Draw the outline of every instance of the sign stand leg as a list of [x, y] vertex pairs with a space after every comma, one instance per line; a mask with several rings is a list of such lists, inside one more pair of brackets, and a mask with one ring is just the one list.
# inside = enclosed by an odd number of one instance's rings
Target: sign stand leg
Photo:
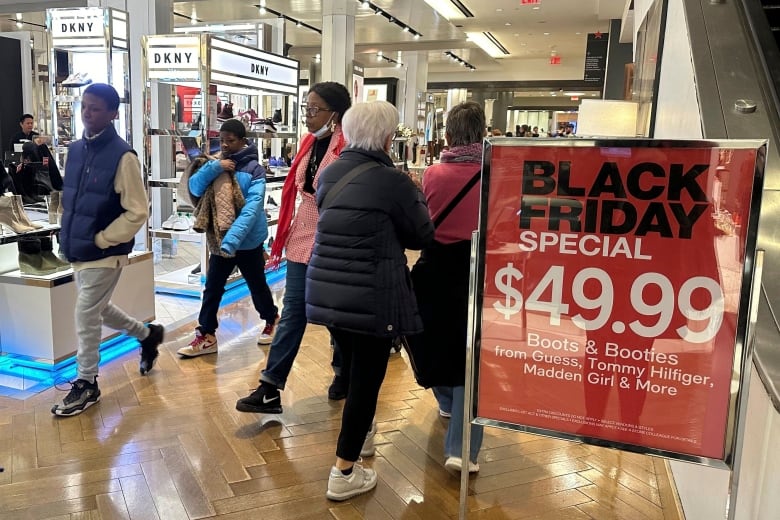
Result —
[[473, 354], [476, 343], [476, 323], [478, 306], [476, 301], [477, 293], [477, 268], [479, 237], [479, 232], [475, 230], [472, 234], [471, 245], [469, 295], [466, 355], [466, 366], [463, 411], [462, 436], [460, 493], [459, 500], [459, 520], [465, 520], [467, 516], [467, 500], [469, 488], [470, 442], [471, 433], [470, 429], [473, 413], [472, 405], [474, 392], [473, 385], [474, 379]]
[[764, 250], [756, 250], [755, 265], [750, 291], [750, 303], [748, 311], [749, 316], [745, 338], [747, 344], [746, 353], [741, 363], [742, 377], [742, 389], [738, 406], [733, 452], [733, 460], [729, 486], [728, 505], [727, 516], [728, 520], [736, 520], [737, 510], [737, 501], [741, 464], [743, 442], [752, 367], [752, 357], [755, 341], [755, 334], [760, 296], [762, 289], [761, 283], [764, 257]]

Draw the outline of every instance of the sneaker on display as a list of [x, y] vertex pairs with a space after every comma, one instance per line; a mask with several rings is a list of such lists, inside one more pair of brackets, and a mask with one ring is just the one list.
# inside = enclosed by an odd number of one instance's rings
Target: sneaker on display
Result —
[[276, 414], [282, 414], [281, 396], [278, 388], [268, 383], [261, 383], [249, 396], [239, 399], [236, 404], [236, 409], [242, 412]]
[[377, 426], [375, 422], [372, 422], [371, 426], [366, 436], [366, 438], [361, 449], [360, 456], [363, 457], [371, 457], [375, 455], [375, 447], [374, 438], [377, 431]]
[[[459, 457], [447, 457], [444, 464], [445, 468], [452, 471], [459, 472], [462, 470], [462, 459]], [[480, 464], [469, 461], [469, 473], [476, 473], [480, 471], [479, 465]]]
[[267, 321], [264, 328], [259, 336], [257, 341], [258, 345], [267, 345], [272, 343], [276, 323], [279, 321], [279, 315], [277, 314], [273, 320]]
[[254, 109], [251, 108], [239, 113], [239, 117], [247, 120], [253, 125], [260, 123], [262, 121], [259, 117]]
[[163, 326], [158, 324], [150, 323], [148, 336], [144, 339], [140, 341], [141, 353], [141, 357], [139, 367], [141, 376], [147, 374], [152, 368], [159, 354], [158, 347], [163, 342], [165, 331]]
[[181, 215], [177, 215], [172, 224], [172, 230], [177, 231], [186, 231], [190, 229], [191, 223], [189, 219], [185, 216]]
[[222, 109], [217, 116], [217, 121], [221, 123], [226, 121], [226, 120], [234, 118], [233, 109], [233, 103], [227, 103], [222, 106]]
[[61, 402], [57, 403], [52, 407], [51, 411], [54, 415], [63, 416], [73, 416], [81, 413], [91, 406], [100, 401], [100, 391], [96, 381], [92, 383], [82, 379], [78, 379], [71, 383], [71, 389]]
[[326, 497], [331, 500], [338, 501], [342, 501], [371, 490], [376, 486], [377, 481], [377, 477], [376, 473], [373, 469], [365, 468], [359, 463], [355, 463], [349, 475], [344, 475], [341, 470], [333, 466], [330, 472]]
[[262, 130], [263, 132], [268, 133], [275, 133], [278, 131], [277, 130], [271, 119], [264, 119], [257, 121], [258, 125], [262, 124], [263, 125]]
[[75, 88], [85, 86], [92, 83], [92, 79], [89, 77], [88, 73], [75, 73], [70, 75], [63, 81], [62, 86], [69, 88]]
[[199, 328], [195, 330], [195, 338], [188, 345], [177, 350], [177, 353], [184, 358], [190, 358], [208, 354], [217, 353], [218, 349], [218, 344], [217, 339], [214, 335], [206, 333], [202, 333]]
[[176, 213], [172, 213], [161, 225], [162, 229], [169, 230], [173, 230], [174, 228], [173, 226], [175, 221], [177, 220], [178, 216]]

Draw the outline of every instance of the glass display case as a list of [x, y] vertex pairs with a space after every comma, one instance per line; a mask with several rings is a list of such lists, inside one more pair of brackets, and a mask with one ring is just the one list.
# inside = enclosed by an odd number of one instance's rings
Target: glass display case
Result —
[[[274, 237], [281, 196], [281, 189], [297, 146], [297, 102], [299, 63], [295, 60], [231, 42], [206, 34], [193, 35], [161, 35], [144, 37], [144, 94], [145, 118], [144, 169], [150, 193], [151, 209], [148, 239], [155, 256], [155, 287], [158, 292], [200, 298], [205, 277], [208, 254], [205, 237], [191, 229], [193, 208], [183, 203], [177, 195], [177, 187], [183, 171], [192, 159], [200, 154], [215, 155], [219, 153], [219, 127], [226, 119], [237, 118], [245, 124], [249, 141], [257, 146], [261, 162], [267, 171], [264, 207], [269, 223], [269, 241]], [[170, 103], [170, 123], [161, 124], [152, 117], [154, 106], [165, 112], [164, 103]], [[229, 281], [228, 288], [244, 282], [237, 272]], [[160, 94], [159, 85], [167, 85], [169, 94]], [[269, 268], [266, 272], [270, 279], [275, 273]]]

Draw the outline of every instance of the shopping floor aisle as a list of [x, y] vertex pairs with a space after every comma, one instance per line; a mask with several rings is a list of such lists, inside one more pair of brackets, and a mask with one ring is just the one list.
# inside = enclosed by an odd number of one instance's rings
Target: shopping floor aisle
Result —
[[[442, 440], [446, 425], [431, 394], [417, 386], [404, 356], [392, 356], [378, 407], [377, 455], [364, 461], [379, 472], [377, 489], [341, 504], [324, 498], [329, 468], [333, 461], [343, 401], [331, 403], [326, 396], [331, 377], [328, 331], [311, 325], [283, 397], [284, 414], [276, 417], [236, 412], [235, 401], [254, 387], [268, 351], [255, 343], [259, 322], [246, 297], [221, 310], [220, 353], [190, 360], [179, 360], [174, 351], [190, 340], [193, 322], [169, 331], [157, 366], [147, 378], [139, 375], [136, 353], [124, 355], [102, 367], [99, 381], [103, 400], [80, 416], [56, 419], [48, 411], [61, 392], [53, 388], [23, 400], [0, 397], [0, 478], [0, 520], [41, 519], [187, 519], [204, 518], [281, 520], [366, 519], [454, 519], [458, 517], [459, 477], [443, 468]], [[480, 455], [481, 473], [470, 480], [469, 519], [680, 519], [663, 460], [490, 428]]]

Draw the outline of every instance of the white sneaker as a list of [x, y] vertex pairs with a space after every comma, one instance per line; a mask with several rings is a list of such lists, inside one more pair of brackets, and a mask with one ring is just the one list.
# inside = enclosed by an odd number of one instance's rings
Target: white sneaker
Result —
[[185, 231], [189, 230], [191, 226], [191, 222], [186, 216], [178, 215], [172, 224], [172, 229], [175, 231]]
[[374, 438], [377, 431], [377, 427], [375, 422], [372, 422], [372, 424], [361, 449], [360, 456], [363, 457], [371, 457], [375, 455], [375, 449]]
[[195, 334], [195, 339], [188, 345], [177, 350], [177, 353], [184, 358], [190, 358], [208, 354], [217, 353], [218, 347], [218, 343], [215, 336], [210, 334], [202, 334], [200, 330], [196, 329]]
[[[459, 457], [447, 457], [444, 464], [445, 468], [449, 470], [457, 472], [461, 472], [462, 468], [462, 459]], [[469, 461], [469, 473], [475, 473], [479, 472], [479, 464]]]
[[334, 466], [331, 469], [328, 482], [328, 488], [326, 493], [326, 497], [331, 500], [338, 501], [346, 500], [352, 497], [370, 490], [376, 486], [377, 480], [376, 472], [372, 469], [364, 468], [361, 464], [355, 463], [351, 474], [347, 476], [343, 475], [341, 471]]
[[177, 213], [173, 213], [162, 223], [161, 228], [167, 230], [173, 230], [174, 228], [174, 223], [178, 217]]

